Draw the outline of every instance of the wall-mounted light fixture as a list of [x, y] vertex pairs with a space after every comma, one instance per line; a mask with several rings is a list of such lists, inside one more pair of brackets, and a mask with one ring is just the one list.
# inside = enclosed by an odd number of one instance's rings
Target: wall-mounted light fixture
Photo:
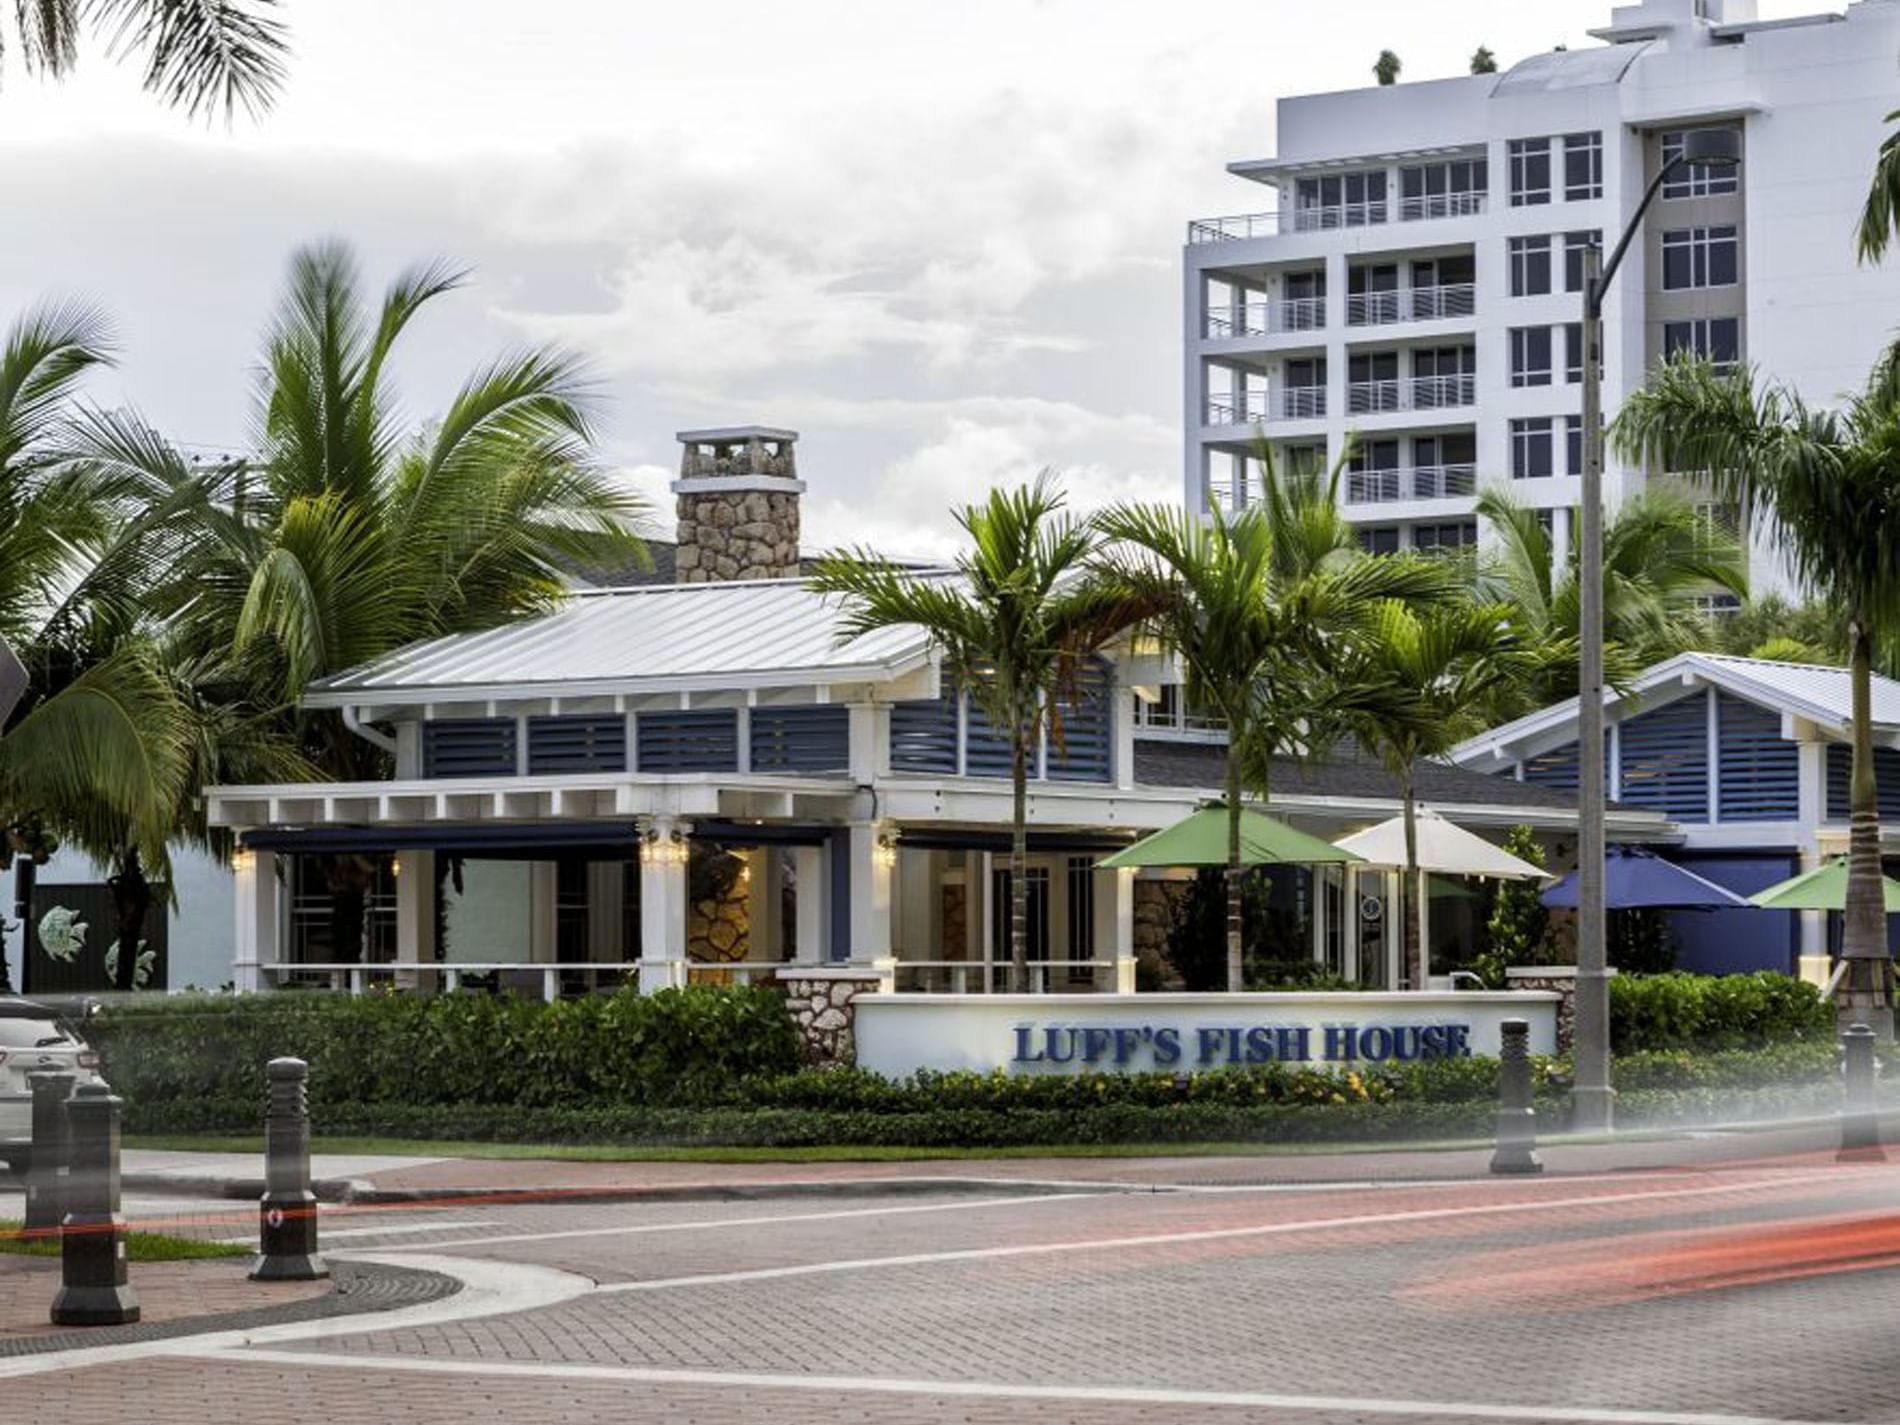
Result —
[[656, 830], [648, 830], [644, 844], [644, 857], [647, 862], [656, 865], [684, 865], [688, 861], [689, 849], [685, 840], [677, 829], [673, 829], [664, 837]]
[[897, 860], [897, 846], [894, 838], [887, 832], [879, 834], [874, 849], [874, 857], [877, 865], [886, 869], [894, 868]]

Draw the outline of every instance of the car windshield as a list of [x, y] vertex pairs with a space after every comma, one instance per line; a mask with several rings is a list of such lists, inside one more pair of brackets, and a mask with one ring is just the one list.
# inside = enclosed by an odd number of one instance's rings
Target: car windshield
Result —
[[0, 1018], [0, 1049], [19, 1049], [42, 1048], [69, 1045], [75, 1043], [52, 1018]]

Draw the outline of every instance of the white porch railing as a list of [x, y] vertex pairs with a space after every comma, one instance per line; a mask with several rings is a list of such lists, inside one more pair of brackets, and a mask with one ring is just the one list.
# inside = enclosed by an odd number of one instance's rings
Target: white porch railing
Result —
[[[897, 960], [893, 966], [898, 991], [939, 992], [954, 994], [977, 994], [1008, 991], [1011, 968], [1009, 960]], [[1027, 966], [1029, 992], [1040, 993], [1087, 987], [1107, 991], [1116, 989], [1116, 973], [1121, 961], [1110, 959], [1030, 960]]]
[[1418, 376], [1406, 379], [1392, 378], [1349, 382], [1347, 390], [1349, 414], [1363, 414], [1411, 410], [1439, 409], [1471, 405], [1475, 400], [1475, 375], [1461, 374]]
[[1225, 339], [1322, 330], [1325, 326], [1325, 299], [1321, 297], [1301, 297], [1272, 300], [1261, 298], [1210, 306], [1204, 314], [1204, 336], [1210, 339]]
[[424, 976], [439, 980], [443, 991], [457, 992], [468, 977], [495, 975], [511, 988], [536, 987], [545, 1001], [561, 998], [563, 977], [591, 977], [595, 988], [612, 987], [612, 980], [637, 974], [640, 962], [410, 962], [380, 961], [367, 963], [313, 962], [259, 964], [260, 977], [275, 987], [321, 976], [332, 990], [359, 995], [377, 986], [405, 986], [419, 983]]

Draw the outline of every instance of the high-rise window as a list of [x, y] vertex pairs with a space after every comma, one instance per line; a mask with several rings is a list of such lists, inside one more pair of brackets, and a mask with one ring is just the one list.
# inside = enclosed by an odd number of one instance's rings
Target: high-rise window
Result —
[[1565, 364], [1565, 383], [1578, 385], [1583, 380], [1584, 347], [1582, 322], [1564, 324]]
[[1510, 382], [1513, 387], [1549, 386], [1552, 382], [1552, 332], [1549, 326], [1510, 328], [1509, 337], [1510, 361]]
[[1727, 373], [1740, 357], [1739, 320], [1733, 317], [1699, 319], [1665, 323], [1663, 331], [1663, 355], [1665, 360], [1673, 358], [1678, 352], [1687, 351], [1711, 363], [1718, 372]]
[[[1738, 166], [1695, 168], [1682, 164], [1665, 180], [1661, 193], [1663, 199], [1685, 199], [1737, 193], [1739, 187]], [[1661, 161], [1665, 166], [1683, 153], [1688, 131], [1664, 132], [1661, 138]]]
[[1477, 545], [1477, 528], [1475, 519], [1415, 525], [1413, 531], [1414, 548], [1425, 553], [1449, 554]]
[[1371, 554], [1396, 554], [1400, 549], [1399, 528], [1394, 526], [1359, 527], [1357, 533], [1358, 541], [1364, 551]]
[[1511, 472], [1514, 479], [1546, 478], [1554, 474], [1552, 424], [1551, 417], [1513, 418], [1510, 423]]
[[1545, 138], [1510, 140], [1507, 146], [1511, 207], [1548, 204], [1551, 200], [1551, 163], [1550, 140]]
[[1739, 249], [1737, 228], [1732, 225], [1666, 230], [1662, 236], [1663, 284], [1664, 290], [1681, 290], [1735, 285], [1739, 277]]
[[1566, 470], [1568, 474], [1575, 476], [1582, 474], [1583, 461], [1582, 448], [1582, 418], [1580, 414], [1574, 414], [1565, 416], [1566, 459]]
[[1377, 224], [1387, 222], [1386, 170], [1378, 169], [1299, 179], [1295, 191], [1295, 228], [1302, 231]]
[[1564, 169], [1564, 195], [1567, 200], [1583, 200], [1601, 197], [1603, 188], [1602, 165], [1602, 137], [1600, 132], [1567, 134], [1563, 137]]
[[1583, 285], [1583, 255], [1585, 248], [1593, 245], [1601, 247], [1601, 230], [1581, 230], [1566, 233], [1563, 237], [1564, 285], [1565, 292], [1581, 292]]
[[1483, 210], [1488, 180], [1487, 161], [1479, 158], [1405, 167], [1400, 172], [1400, 215], [1402, 219], [1413, 219], [1469, 215]]
[[1510, 294], [1515, 297], [1549, 294], [1551, 287], [1551, 241], [1548, 235], [1509, 238], [1508, 243]]

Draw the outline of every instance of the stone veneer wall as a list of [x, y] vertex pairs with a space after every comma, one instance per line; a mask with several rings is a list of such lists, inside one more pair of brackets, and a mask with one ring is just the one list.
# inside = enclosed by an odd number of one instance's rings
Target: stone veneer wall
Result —
[[732, 962], [746, 959], [749, 951], [749, 890], [744, 877], [736, 877], [721, 899], [705, 898], [692, 903], [688, 920], [688, 955], [691, 960], [705, 962]]
[[1576, 981], [1576, 968], [1572, 966], [1529, 966], [1525, 967], [1509, 967], [1506, 972], [1506, 988], [1511, 990], [1556, 992], [1560, 997], [1556, 1020], [1556, 1041], [1558, 1054], [1570, 1052], [1574, 1038]]
[[853, 978], [800, 975], [795, 969], [781, 972], [774, 981], [786, 995], [789, 1011], [805, 1039], [814, 1063], [849, 1066], [855, 1062], [854, 1003], [858, 995], [879, 992], [880, 982], [876, 977]]
[[1141, 978], [1167, 983], [1177, 979], [1168, 951], [1168, 940], [1174, 921], [1177, 906], [1189, 891], [1190, 883], [1184, 880], [1136, 878], [1133, 889], [1133, 948]]
[[799, 495], [794, 491], [782, 493], [754, 490], [681, 494], [677, 501], [676, 579], [682, 583], [795, 577], [799, 572]]

